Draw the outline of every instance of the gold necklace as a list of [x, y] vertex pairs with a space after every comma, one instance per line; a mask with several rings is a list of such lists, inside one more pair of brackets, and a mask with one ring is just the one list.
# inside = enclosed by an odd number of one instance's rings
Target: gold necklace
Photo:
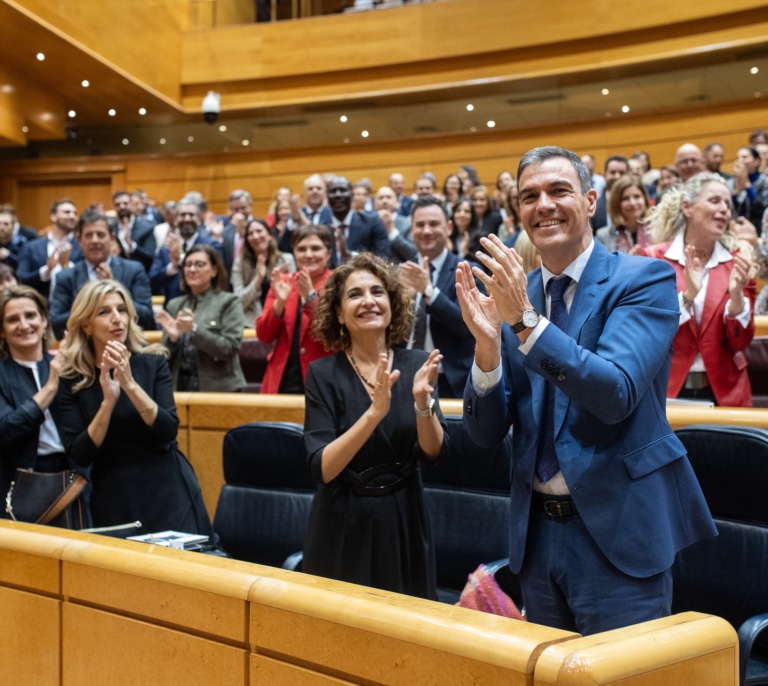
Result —
[[[375, 390], [375, 384], [371, 383], [362, 373], [359, 368], [354, 357], [351, 352], [348, 352], [347, 355], [355, 371], [363, 382], [367, 386], [371, 389], [371, 391]], [[391, 349], [388, 349], [387, 353], [388, 367], [391, 353]]]

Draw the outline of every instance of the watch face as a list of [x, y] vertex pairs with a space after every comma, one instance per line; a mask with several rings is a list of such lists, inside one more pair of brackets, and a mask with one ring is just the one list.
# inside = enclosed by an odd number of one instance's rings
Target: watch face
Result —
[[522, 322], [526, 327], [531, 328], [536, 326], [538, 322], [538, 314], [533, 310], [525, 310], [522, 314]]

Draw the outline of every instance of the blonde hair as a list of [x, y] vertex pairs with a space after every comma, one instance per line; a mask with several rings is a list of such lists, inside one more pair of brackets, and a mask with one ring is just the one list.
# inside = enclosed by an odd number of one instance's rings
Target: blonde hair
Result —
[[[653, 243], [664, 243], [672, 240], [687, 227], [687, 219], [683, 212], [683, 203], [684, 199], [689, 205], [695, 204], [705, 185], [712, 183], [718, 183], [727, 187], [723, 178], [717, 174], [710, 172], [702, 172], [689, 179], [686, 183], [672, 187], [664, 193], [662, 200], [652, 211], [650, 215], [651, 237]], [[727, 229], [719, 240], [726, 249], [733, 251], [737, 246], [737, 240]]]
[[73, 387], [73, 392], [89, 387], [95, 382], [97, 363], [92, 339], [83, 331], [83, 325], [91, 320], [103, 298], [110, 294], [115, 293], [121, 297], [125, 304], [129, 315], [129, 319], [125, 344], [129, 351], [139, 353], [166, 354], [166, 349], [158, 344], [147, 346], [143, 330], [138, 324], [136, 310], [129, 292], [120, 282], [113, 280], [88, 281], [75, 298], [67, 324], [67, 332], [64, 350], [59, 353], [65, 355], [61, 376], [65, 378], [80, 378]]
[[523, 269], [526, 274], [532, 271], [538, 267], [537, 262], [538, 251], [531, 241], [526, 231], [522, 230], [519, 234], [514, 244], [514, 250], [519, 254], [523, 261]]

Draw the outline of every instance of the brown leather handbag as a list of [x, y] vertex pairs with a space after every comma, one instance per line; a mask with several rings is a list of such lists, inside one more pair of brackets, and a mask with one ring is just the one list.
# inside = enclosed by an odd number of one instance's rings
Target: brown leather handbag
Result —
[[13, 521], [21, 521], [79, 530], [85, 526], [86, 520], [81, 494], [88, 482], [77, 470], [65, 470], [60, 472], [48, 473], [18, 468], [6, 496], [6, 510]]

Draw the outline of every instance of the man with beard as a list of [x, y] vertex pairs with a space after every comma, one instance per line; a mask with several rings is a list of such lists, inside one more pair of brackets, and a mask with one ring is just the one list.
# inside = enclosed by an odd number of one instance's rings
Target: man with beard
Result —
[[20, 283], [31, 286], [40, 292], [44, 297], [49, 298], [53, 282], [61, 270], [71, 266], [75, 262], [83, 259], [83, 255], [74, 235], [74, 230], [77, 224], [77, 212], [74, 204], [66, 198], [53, 203], [50, 212], [50, 219], [53, 229], [47, 236], [30, 241], [22, 246], [19, 255], [17, 277]]
[[140, 262], [144, 268], [148, 272], [152, 264], [156, 249], [154, 230], [154, 224], [142, 216], [138, 216], [132, 212], [132, 196], [126, 191], [118, 191], [112, 195], [113, 206], [117, 217], [114, 232], [121, 247], [123, 257]]
[[81, 248], [85, 259], [70, 268], [63, 270], [57, 278], [50, 308], [50, 320], [57, 338], [61, 339], [65, 331], [72, 304], [81, 288], [90, 280], [113, 279], [122, 283], [131, 294], [137, 312], [139, 325], [146, 329], [154, 329], [155, 325], [148, 277], [142, 266], [135, 262], [111, 255], [112, 242], [117, 239], [110, 229], [108, 218], [99, 212], [86, 209], [77, 225], [77, 240]]
[[165, 296], [165, 302], [182, 294], [180, 287], [180, 264], [184, 253], [196, 244], [208, 244], [214, 246], [221, 254], [222, 250], [220, 243], [212, 239], [201, 225], [201, 214], [198, 205], [183, 199], [177, 205], [176, 210], [175, 231], [168, 233], [163, 245], [156, 253], [150, 270], [149, 277], [153, 294]]
[[347, 178], [338, 176], [333, 178], [328, 190], [328, 200], [333, 216], [330, 227], [333, 231], [334, 243], [331, 259], [331, 268], [345, 262], [359, 252], [367, 250], [390, 260], [391, 252], [387, 231], [382, 221], [375, 212], [356, 212], [351, 209], [352, 195], [352, 185]]

